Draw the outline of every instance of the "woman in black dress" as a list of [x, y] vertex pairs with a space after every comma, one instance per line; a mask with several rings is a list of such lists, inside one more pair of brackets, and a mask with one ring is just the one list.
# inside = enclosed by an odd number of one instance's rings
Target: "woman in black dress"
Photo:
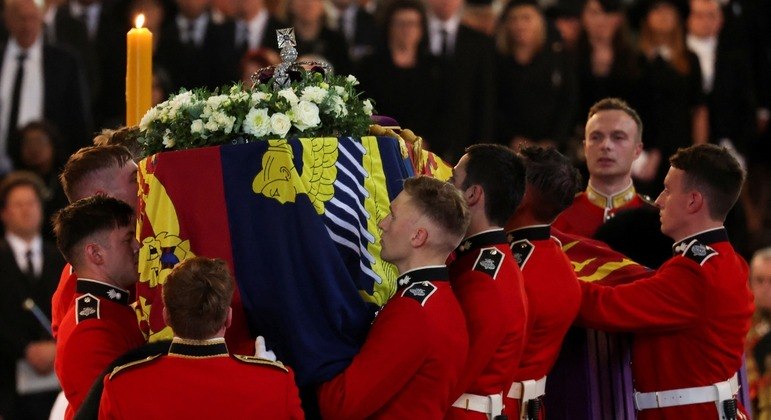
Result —
[[394, 117], [402, 127], [411, 129], [430, 144], [431, 125], [441, 105], [432, 96], [437, 90], [435, 86], [440, 79], [436, 61], [429, 53], [427, 42], [427, 20], [424, 6], [418, 0], [394, 0], [389, 6], [384, 15], [384, 32], [374, 54], [364, 58], [357, 73], [365, 96], [374, 98], [377, 113]]
[[577, 97], [575, 76], [571, 60], [559, 41], [548, 41], [546, 21], [536, 1], [524, 0], [513, 0], [503, 9], [496, 31], [496, 48], [497, 114], [496, 126], [499, 141], [516, 148], [521, 144], [532, 143], [557, 146], [564, 151], [576, 115]]

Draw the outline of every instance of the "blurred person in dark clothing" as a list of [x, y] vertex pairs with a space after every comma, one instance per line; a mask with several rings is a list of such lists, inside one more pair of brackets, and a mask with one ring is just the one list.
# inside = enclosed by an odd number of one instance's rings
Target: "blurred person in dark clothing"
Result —
[[348, 46], [343, 35], [337, 31], [325, 27], [324, 6], [323, 0], [288, 0], [287, 6], [290, 26], [294, 27], [297, 44], [298, 55], [319, 56], [334, 66], [334, 74], [343, 75], [350, 73], [352, 66], [348, 54]]
[[431, 54], [441, 62], [435, 91], [431, 94], [442, 107], [442, 112], [436, 119], [431, 132], [425, 136], [431, 140], [429, 149], [448, 162], [455, 163], [464, 153], [465, 148], [472, 144], [492, 141], [494, 137], [495, 100], [494, 57], [494, 46], [492, 40], [484, 34], [461, 23], [464, 0], [427, 0], [428, 22], [428, 41]]
[[32, 173], [19, 171], [10, 173], [0, 184], [0, 216], [6, 234], [0, 238], [0, 331], [0, 417], [10, 419], [48, 419], [49, 412], [59, 391], [58, 383], [53, 375], [55, 351], [55, 344], [50, 333], [51, 297], [57, 285], [59, 271], [64, 264], [64, 260], [54, 245], [40, 236], [43, 221], [42, 200], [44, 187], [40, 179]]
[[46, 188], [43, 198], [43, 227], [42, 232], [44, 237], [49, 240], [54, 240], [53, 230], [50, 221], [53, 214], [58, 210], [66, 206], [68, 202], [58, 178], [58, 173], [64, 162], [60, 152], [60, 141], [58, 131], [54, 126], [45, 121], [35, 121], [27, 124], [20, 130], [21, 140], [21, 164], [20, 169], [30, 170], [40, 177]]
[[430, 143], [434, 140], [429, 134], [432, 130], [440, 105], [432, 94], [440, 88], [437, 84], [438, 60], [429, 54], [428, 50], [426, 14], [424, 6], [417, 0], [394, 0], [384, 14], [385, 31], [376, 53], [363, 59], [358, 72], [364, 94], [372, 98], [379, 113], [394, 117], [403, 127], [411, 129]]
[[[635, 106], [636, 102], [637, 85], [640, 74], [638, 56], [631, 39], [631, 35], [620, 0], [588, 0], [582, 10], [581, 19], [583, 28], [577, 52], [577, 67], [580, 98], [579, 108], [581, 111], [589, 109], [595, 102], [607, 97], [614, 97], [622, 99]], [[585, 122], [582, 117], [577, 123], [583, 126]]]
[[502, 11], [496, 32], [496, 47], [497, 117], [496, 124], [498, 141], [516, 148], [520, 144], [533, 143], [543, 146], [555, 146], [564, 151], [567, 139], [572, 130], [572, 122], [576, 115], [577, 97], [574, 70], [569, 57], [559, 42], [548, 43], [546, 21], [537, 3], [532, 0], [512, 0]]
[[641, 63], [642, 70], [639, 111], [646, 128], [646, 153], [641, 160], [641, 169], [635, 171], [640, 191], [653, 196], [659, 193], [667, 168], [662, 158], [673, 154], [678, 148], [708, 142], [708, 113], [703, 92], [701, 71], [697, 57], [686, 47], [684, 21], [688, 13], [688, 6], [685, 0], [644, 0], [639, 42], [639, 47], [642, 54]]

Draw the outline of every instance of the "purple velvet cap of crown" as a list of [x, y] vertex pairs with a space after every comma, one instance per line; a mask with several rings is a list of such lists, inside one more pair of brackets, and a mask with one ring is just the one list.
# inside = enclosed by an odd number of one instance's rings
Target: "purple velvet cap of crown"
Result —
[[401, 128], [398, 122], [393, 117], [381, 115], [373, 115], [370, 117], [373, 124], [376, 124], [386, 128], [390, 128], [396, 130], [400, 130]]

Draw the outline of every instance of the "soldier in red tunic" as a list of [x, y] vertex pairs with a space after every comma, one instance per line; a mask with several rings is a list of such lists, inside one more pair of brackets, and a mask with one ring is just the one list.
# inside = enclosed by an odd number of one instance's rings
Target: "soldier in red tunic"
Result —
[[578, 313], [581, 297], [579, 284], [570, 262], [562, 250], [559, 241], [551, 235], [550, 223], [572, 202], [574, 193], [579, 188], [580, 176], [569, 160], [554, 149], [532, 147], [519, 151], [526, 165], [526, 188], [522, 202], [506, 225], [513, 255], [522, 271], [529, 307], [526, 342], [514, 381], [504, 395], [505, 413], [510, 420], [545, 418], [541, 405], [545, 391], [546, 377], [557, 359], [564, 336]]
[[647, 197], [637, 194], [632, 181], [632, 165], [642, 152], [642, 122], [636, 111], [623, 101], [615, 98], [607, 98], [596, 103], [590, 110], [585, 129], [584, 150], [589, 176], [587, 190], [575, 196], [573, 204], [561, 213], [552, 225], [560, 231], [592, 238], [600, 226], [620, 211], [653, 204]]
[[361, 350], [345, 370], [319, 387], [318, 396], [322, 417], [330, 419], [388, 418], [397, 419], [441, 419], [452, 402], [451, 392], [459, 377], [466, 357], [468, 341], [463, 314], [448, 281], [448, 271], [444, 263], [448, 256], [461, 240], [469, 223], [469, 212], [459, 193], [447, 183], [429, 177], [418, 177], [405, 180], [404, 189], [391, 204], [391, 213], [378, 224], [381, 229], [382, 258], [394, 264], [399, 271], [396, 292], [379, 313]]
[[511, 252], [503, 227], [521, 200], [525, 185], [525, 168], [520, 158], [511, 150], [500, 145], [480, 144], [469, 147], [454, 169], [451, 181], [463, 194], [471, 213], [471, 223], [450, 267], [451, 284], [465, 315], [469, 336], [469, 353], [463, 372], [453, 395], [456, 399], [446, 418], [486, 419], [500, 415], [502, 411], [503, 395], [514, 378], [524, 346], [527, 317], [527, 305], [522, 274]]
[[628, 284], [613, 287], [581, 282], [583, 295], [579, 321], [588, 326], [604, 330], [633, 332], [632, 365], [635, 388], [634, 400], [641, 420], [660, 419], [721, 419], [744, 418], [743, 407], [738, 407], [735, 398], [738, 388], [736, 372], [742, 366], [743, 346], [753, 310], [752, 296], [749, 289], [747, 264], [730, 245], [723, 223], [740, 192], [744, 175], [738, 163], [725, 149], [712, 145], [699, 145], [680, 150], [670, 158], [671, 166], [664, 182], [664, 190], [655, 202], [660, 207], [661, 231], [675, 241], [674, 256], [660, 267], [654, 276]]
[[[79, 150], [70, 157], [60, 176], [64, 191], [70, 202], [75, 201], [98, 194], [114, 197], [129, 204], [133, 210], [137, 206], [137, 168], [128, 149], [122, 146], [112, 145], [86, 147]], [[73, 301], [75, 294], [77, 275], [72, 269], [71, 265], [67, 264], [62, 271], [57, 289], [52, 298], [52, 330], [54, 337], [57, 337], [60, 324]]]
[[[99, 419], [174, 418], [228, 418], [303, 419], [303, 414], [292, 372], [279, 362], [258, 357], [230, 355], [225, 343], [224, 334], [232, 319], [231, 302], [235, 284], [224, 261], [196, 256], [180, 264], [170, 273], [163, 287], [164, 318], [174, 331], [174, 337], [167, 354], [160, 354], [117, 367], [105, 378], [99, 413]], [[148, 386], [161, 391], [160, 400], [148, 398]]]
[[139, 245], [135, 236], [135, 220], [132, 208], [127, 204], [114, 198], [98, 195], [73, 203], [56, 214], [54, 224], [59, 249], [78, 274], [74, 300], [62, 321], [58, 334], [55, 369], [65, 395], [69, 403], [65, 418], [72, 418], [101, 372], [118, 356], [144, 343], [131, 303], [129, 290], [138, 280], [137, 263]]

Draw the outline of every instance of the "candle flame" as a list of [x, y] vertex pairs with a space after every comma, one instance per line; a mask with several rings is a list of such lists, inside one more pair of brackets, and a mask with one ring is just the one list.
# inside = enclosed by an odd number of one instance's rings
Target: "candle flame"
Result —
[[135, 22], [135, 26], [136, 28], [140, 28], [143, 27], [145, 21], [145, 17], [144, 14], [140, 14], [136, 17]]

